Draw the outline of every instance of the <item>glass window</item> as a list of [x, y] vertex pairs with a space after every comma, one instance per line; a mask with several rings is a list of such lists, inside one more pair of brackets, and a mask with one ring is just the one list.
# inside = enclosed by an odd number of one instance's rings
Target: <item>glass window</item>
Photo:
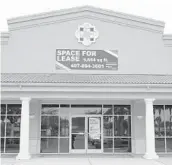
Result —
[[111, 138], [104, 138], [104, 152], [112, 153], [113, 151], [113, 139]]
[[131, 114], [130, 105], [114, 105], [114, 114], [117, 115], [130, 115]]
[[115, 138], [114, 141], [114, 152], [131, 152], [131, 138]]
[[5, 142], [4, 138], [1, 138], [1, 153], [4, 153], [4, 140]]
[[69, 109], [70, 105], [68, 104], [60, 104], [60, 107], [63, 108], [67, 108], [68, 107]]
[[84, 105], [80, 104], [76, 105], [72, 104], [71, 107], [71, 113], [74, 114], [102, 114], [102, 105]]
[[1, 126], [1, 135], [0, 136], [3, 137], [5, 136], [5, 116], [1, 116], [1, 124], [0, 122]]
[[1, 139], [1, 151], [7, 153], [18, 153], [19, 151], [19, 147], [20, 141], [19, 136], [20, 138], [20, 128], [21, 104], [2, 104], [1, 107], [1, 135], [0, 133]]
[[154, 105], [154, 116], [155, 134], [155, 142], [156, 152], [172, 152], [172, 119], [172, 105]]
[[156, 152], [165, 152], [165, 138], [156, 138], [155, 141], [155, 148]]
[[166, 140], [167, 152], [172, 152], [172, 138], [167, 138]]
[[103, 130], [104, 136], [113, 136], [113, 117], [111, 116], [104, 116], [103, 119]]
[[59, 117], [57, 116], [42, 116], [41, 119], [41, 136], [58, 136], [59, 134]]
[[44, 153], [58, 153], [58, 138], [41, 138], [41, 151], [39, 152]]
[[114, 119], [114, 135], [117, 136], [131, 136], [131, 117], [129, 116], [115, 116]]
[[168, 105], [166, 106], [165, 107], [165, 120], [166, 134], [167, 137], [172, 137], [172, 105]]
[[10, 115], [20, 115], [21, 113], [21, 105], [19, 104], [8, 104], [7, 107], [7, 114]]
[[6, 145], [5, 152], [8, 153], [18, 153], [19, 152], [19, 148], [20, 140], [19, 138], [6, 138]]
[[72, 120], [72, 133], [84, 133], [85, 131], [85, 117], [73, 117]]
[[69, 136], [69, 117], [67, 116], [60, 116], [60, 136]]
[[1, 115], [5, 115], [6, 113], [6, 105], [5, 104], [1, 104]]
[[59, 109], [59, 105], [57, 104], [47, 104], [49, 105], [43, 104], [42, 107], [41, 114], [44, 115], [56, 115], [60, 112], [58, 111]]
[[112, 105], [104, 105], [103, 108], [103, 114], [106, 115], [112, 115], [113, 114]]
[[20, 116], [7, 116], [7, 121], [6, 119], [7, 124], [6, 129], [6, 136], [11, 137], [19, 137], [20, 135]]
[[69, 138], [60, 138], [60, 153], [69, 153]]

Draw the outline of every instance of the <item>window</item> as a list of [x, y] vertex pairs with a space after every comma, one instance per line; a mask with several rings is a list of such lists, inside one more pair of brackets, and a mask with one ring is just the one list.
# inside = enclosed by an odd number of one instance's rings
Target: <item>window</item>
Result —
[[103, 127], [104, 145], [104, 152], [127, 152], [131, 152], [131, 112], [130, 105], [104, 105], [103, 108]]
[[68, 153], [69, 151], [69, 114], [64, 112], [69, 111], [65, 108], [70, 106], [65, 104], [61, 105], [53, 104], [44, 104], [42, 105], [41, 116], [41, 153]]
[[172, 105], [154, 105], [154, 117], [155, 135], [155, 144], [156, 152], [172, 152]]
[[20, 136], [20, 128], [21, 110], [21, 104], [1, 104], [1, 153], [17, 153], [19, 152]]

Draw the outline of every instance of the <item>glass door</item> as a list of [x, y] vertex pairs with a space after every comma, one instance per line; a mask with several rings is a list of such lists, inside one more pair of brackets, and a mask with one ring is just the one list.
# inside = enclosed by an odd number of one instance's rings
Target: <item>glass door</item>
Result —
[[86, 153], [86, 139], [85, 141], [86, 137], [86, 122], [85, 117], [77, 116], [76, 117], [72, 116], [71, 121], [71, 152], [74, 153]]
[[101, 153], [102, 151], [102, 147], [101, 132], [102, 132], [101, 129], [101, 117], [93, 116], [89, 116], [91, 117], [87, 117], [87, 126], [88, 130], [87, 137], [87, 153]]
[[72, 116], [71, 119], [71, 153], [101, 153], [102, 151], [102, 143], [101, 136], [102, 138], [101, 132], [102, 134], [101, 121], [102, 123], [101, 117], [97, 116]]

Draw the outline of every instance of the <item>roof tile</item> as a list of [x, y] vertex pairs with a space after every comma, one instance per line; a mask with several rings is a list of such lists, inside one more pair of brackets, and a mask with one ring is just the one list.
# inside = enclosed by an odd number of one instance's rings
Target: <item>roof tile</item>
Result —
[[108, 75], [90, 74], [54, 74], [34, 73], [2, 73], [1, 76], [1, 83], [70, 83], [89, 84], [172, 84], [172, 75], [159, 75], [133, 74], [112, 74]]

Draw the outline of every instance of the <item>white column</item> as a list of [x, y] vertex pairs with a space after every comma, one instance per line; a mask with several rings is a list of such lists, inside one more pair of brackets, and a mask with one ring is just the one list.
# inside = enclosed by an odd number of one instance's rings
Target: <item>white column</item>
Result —
[[155, 151], [155, 139], [154, 122], [153, 106], [153, 102], [155, 99], [150, 98], [148, 99], [143, 100], [145, 101], [145, 109], [146, 113], [145, 118], [145, 123], [146, 137], [145, 141], [146, 145], [146, 152], [144, 156], [144, 158], [149, 159], [157, 159], [158, 157], [158, 156]]
[[30, 101], [31, 99], [27, 97], [23, 98], [20, 98], [20, 99], [22, 102], [21, 116], [20, 131], [20, 148], [18, 156], [17, 155], [16, 159], [30, 159], [29, 146], [29, 107]]

